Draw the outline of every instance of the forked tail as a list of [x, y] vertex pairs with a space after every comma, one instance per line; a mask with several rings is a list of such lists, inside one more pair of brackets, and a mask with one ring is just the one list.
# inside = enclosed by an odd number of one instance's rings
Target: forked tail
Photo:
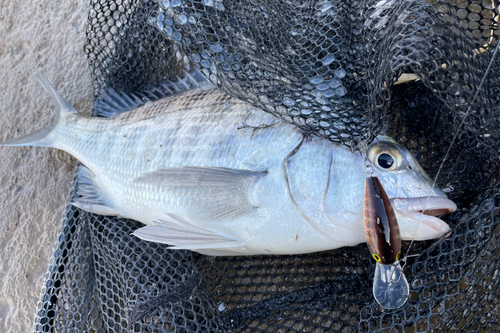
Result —
[[77, 112], [71, 104], [60, 96], [53, 86], [48, 81], [38, 70], [37, 72], [38, 80], [44, 89], [51, 95], [56, 111], [55, 118], [51, 124], [29, 135], [3, 143], [0, 146], [31, 146], [54, 147], [54, 143], [53, 139], [50, 135], [56, 127], [61, 119], [66, 115]]

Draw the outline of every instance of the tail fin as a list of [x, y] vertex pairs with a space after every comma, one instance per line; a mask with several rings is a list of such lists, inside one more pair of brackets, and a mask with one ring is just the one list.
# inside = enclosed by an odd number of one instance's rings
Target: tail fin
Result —
[[55, 89], [41, 73], [37, 70], [38, 80], [44, 89], [51, 95], [56, 110], [55, 118], [50, 125], [35, 132], [29, 135], [0, 144], [0, 146], [32, 146], [53, 147], [53, 140], [48, 136], [58, 124], [62, 116], [77, 112], [71, 104], [60, 96]]

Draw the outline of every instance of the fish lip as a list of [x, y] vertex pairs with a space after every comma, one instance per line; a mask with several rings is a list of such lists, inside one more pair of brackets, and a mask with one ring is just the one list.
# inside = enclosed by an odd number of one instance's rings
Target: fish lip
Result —
[[394, 209], [400, 214], [412, 217], [414, 219], [430, 227], [440, 234], [444, 234], [450, 230], [448, 224], [437, 217], [437, 216], [447, 214], [456, 211], [457, 207], [455, 203], [447, 198], [436, 196], [430, 196], [428, 197], [404, 198], [392, 198], [390, 201]]

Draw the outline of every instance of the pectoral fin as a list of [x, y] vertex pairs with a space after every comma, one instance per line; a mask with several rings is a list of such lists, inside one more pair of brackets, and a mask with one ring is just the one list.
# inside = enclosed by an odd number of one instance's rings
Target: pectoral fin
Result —
[[135, 179], [134, 182], [141, 183], [151, 187], [157, 187], [160, 193], [178, 198], [183, 201], [184, 209], [191, 212], [194, 217], [203, 221], [216, 221], [236, 218], [249, 213], [258, 208], [251, 201], [250, 192], [255, 183], [262, 177], [266, 175], [266, 171], [259, 172], [246, 170], [217, 167], [198, 167], [190, 166], [188, 167], [170, 168], [148, 173]]
[[132, 234], [139, 238], [148, 241], [172, 245], [172, 249], [188, 249], [192, 250], [203, 249], [231, 248], [245, 246], [244, 242], [228, 237], [224, 236], [212, 231], [192, 225], [187, 221], [173, 214], [167, 214], [167, 220], [158, 220], [155, 225], [150, 225], [137, 230]]

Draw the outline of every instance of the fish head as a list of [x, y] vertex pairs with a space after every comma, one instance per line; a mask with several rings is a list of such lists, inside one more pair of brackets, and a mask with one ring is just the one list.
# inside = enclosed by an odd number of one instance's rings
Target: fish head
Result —
[[413, 155], [405, 148], [387, 136], [379, 136], [368, 148], [366, 154], [368, 165], [374, 176], [378, 177], [384, 188], [389, 198], [397, 217], [402, 239], [425, 240], [439, 238], [450, 230], [449, 226], [437, 216], [454, 212], [457, 208], [456, 204], [447, 198], [446, 194], [441, 191], [423, 169]]

